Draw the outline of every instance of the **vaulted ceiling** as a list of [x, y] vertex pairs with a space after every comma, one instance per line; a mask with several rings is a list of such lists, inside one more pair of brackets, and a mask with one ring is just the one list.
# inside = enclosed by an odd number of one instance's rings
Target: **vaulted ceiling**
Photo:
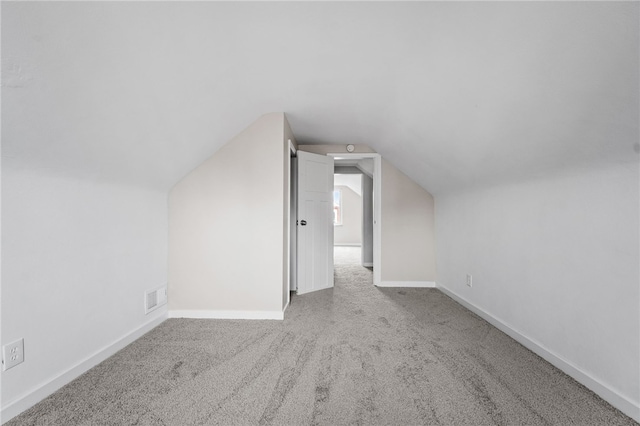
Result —
[[264, 112], [285, 111], [299, 143], [361, 143], [371, 146], [426, 189], [437, 194], [478, 184], [510, 181], [562, 170], [615, 162], [638, 162], [639, 72], [639, 3], [597, 2], [448, 2], [307, 2], [259, 3], [183, 2], [120, 2], [2, 3], [2, 154], [6, 164], [145, 186], [166, 190]]

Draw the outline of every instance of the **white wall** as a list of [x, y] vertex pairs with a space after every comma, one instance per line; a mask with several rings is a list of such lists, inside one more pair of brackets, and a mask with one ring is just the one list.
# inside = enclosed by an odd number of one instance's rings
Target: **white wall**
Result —
[[[340, 185], [334, 185], [334, 188], [341, 191], [342, 195], [342, 224], [334, 226], [334, 245], [347, 245], [360, 246], [362, 243], [362, 218], [363, 220], [362, 198], [348, 186]], [[360, 178], [361, 175], [351, 175]]]
[[1, 309], [2, 345], [24, 337], [26, 362], [1, 373], [3, 422], [49, 394], [166, 318], [166, 307], [144, 315], [144, 292], [167, 284], [167, 181], [175, 181], [177, 161], [166, 161], [188, 151], [169, 147], [179, 139], [167, 126], [169, 116], [159, 111], [157, 93], [165, 93], [167, 78], [158, 78], [158, 68], [147, 57], [140, 61], [128, 60], [155, 49], [149, 43], [143, 42], [135, 35], [159, 33], [139, 30], [139, 18], [134, 26], [128, 24], [126, 6], [58, 4], [2, 5], [2, 296]]
[[433, 283], [436, 279], [434, 201], [433, 196], [401, 172], [390, 163], [383, 159], [382, 167], [382, 281], [400, 283], [416, 282], [421, 283]]
[[54, 175], [48, 170], [27, 169], [12, 159], [2, 158], [2, 345], [24, 337], [25, 362], [2, 373], [2, 414], [5, 421], [72, 379], [166, 317], [166, 306], [148, 315], [144, 314], [144, 291], [166, 285], [167, 229], [166, 194], [158, 191]]
[[362, 175], [363, 209], [363, 230], [362, 253], [362, 259], [364, 266], [369, 266], [373, 265], [373, 183], [373, 179], [366, 175]]
[[[544, 352], [578, 369], [571, 374], [628, 414], [639, 420], [640, 371], [639, 262], [639, 176], [637, 163], [555, 176], [461, 193], [436, 196], [436, 215], [438, 255], [438, 284], [532, 341]], [[467, 272], [473, 275], [473, 288], [465, 285]]]
[[[356, 166], [351, 166], [347, 168], [337, 166], [339, 160], [334, 163], [334, 186], [344, 186], [348, 187], [355, 193], [359, 196], [362, 196], [362, 173]], [[348, 170], [348, 172], [343, 173], [344, 170]]]
[[169, 197], [169, 295], [170, 315], [192, 317], [282, 318], [283, 303], [288, 292], [287, 272], [289, 268], [286, 246], [289, 242], [288, 209], [286, 202], [288, 174], [284, 172], [289, 154], [289, 144], [284, 138], [285, 119], [283, 113], [272, 113], [261, 117], [180, 181], [171, 191]]

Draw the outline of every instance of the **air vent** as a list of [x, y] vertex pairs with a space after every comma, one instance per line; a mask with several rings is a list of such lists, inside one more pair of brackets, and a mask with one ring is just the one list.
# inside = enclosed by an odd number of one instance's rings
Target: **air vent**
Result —
[[153, 308], [157, 307], [157, 290], [153, 290], [155, 291], [148, 292], [146, 295], [146, 311], [148, 312], [152, 310], [153, 310]]
[[145, 315], [155, 310], [167, 302], [167, 294], [166, 285], [156, 289], [150, 290], [145, 291]]

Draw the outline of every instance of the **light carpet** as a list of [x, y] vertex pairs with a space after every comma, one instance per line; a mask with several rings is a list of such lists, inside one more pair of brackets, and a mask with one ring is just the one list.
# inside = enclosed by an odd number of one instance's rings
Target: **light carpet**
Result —
[[335, 288], [293, 298], [283, 321], [254, 321], [170, 319], [7, 424], [13, 425], [347, 425], [630, 425], [637, 424], [581, 385], [436, 289], [377, 288], [372, 285], [372, 271], [357, 265], [357, 249], [337, 248]]

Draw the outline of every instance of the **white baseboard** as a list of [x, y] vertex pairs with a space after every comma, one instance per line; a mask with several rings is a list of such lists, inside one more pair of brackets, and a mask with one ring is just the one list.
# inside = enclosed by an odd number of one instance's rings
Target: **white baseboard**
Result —
[[404, 287], [425, 288], [436, 288], [436, 283], [432, 281], [382, 281], [377, 287]]
[[334, 243], [334, 246], [345, 247], [361, 247], [361, 244], [359, 243]]
[[479, 316], [515, 340], [576, 380], [591, 390], [603, 399], [629, 417], [640, 423], [640, 404], [625, 397], [574, 365], [569, 361], [547, 349], [540, 343], [527, 337], [504, 322], [469, 302], [462, 297], [438, 283], [437, 287], [440, 291]]
[[373, 262], [364, 262], [363, 261], [362, 266], [367, 267], [372, 267], [374, 266]]
[[234, 319], [257, 320], [284, 320], [284, 311], [251, 311], [213, 310], [169, 310], [169, 318], [180, 318], [203, 319]]
[[167, 313], [165, 312], [153, 319], [109, 345], [101, 349], [51, 380], [41, 385], [35, 389], [11, 401], [2, 407], [0, 415], [1, 423], [3, 424], [47, 397], [82, 374], [108, 358], [126, 346], [139, 338], [163, 322], [167, 319]]

